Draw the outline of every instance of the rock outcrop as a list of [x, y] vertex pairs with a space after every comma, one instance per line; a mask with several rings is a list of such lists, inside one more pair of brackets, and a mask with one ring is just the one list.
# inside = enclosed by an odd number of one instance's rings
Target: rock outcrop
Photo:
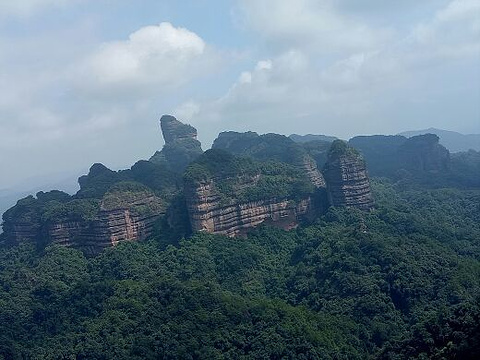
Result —
[[200, 142], [197, 139], [197, 130], [190, 125], [184, 124], [171, 115], [163, 115], [160, 120], [160, 124], [165, 143], [165, 144], [161, 151], [157, 151], [150, 159], [151, 162], [161, 164], [166, 164], [173, 170], [181, 173], [193, 160], [203, 153]]
[[158, 210], [143, 214], [140, 214], [131, 208], [142, 206], [152, 208], [158, 207], [158, 200], [153, 197], [148, 197], [131, 204], [129, 208], [120, 208], [108, 210], [100, 210], [93, 220], [81, 221], [62, 221], [49, 223], [44, 226], [46, 240], [50, 243], [66, 246], [70, 246], [81, 250], [87, 255], [93, 255], [97, 254], [106, 248], [114, 246], [125, 241], [139, 241], [144, 240], [152, 235], [154, 224], [164, 212]]
[[318, 188], [324, 188], [326, 187], [326, 183], [324, 178], [321, 172], [318, 170], [316, 162], [311, 157], [307, 156], [305, 156], [302, 162], [301, 167], [314, 185]]
[[[302, 145], [283, 135], [227, 132], [221, 133], [214, 143], [212, 149], [203, 154], [196, 129], [179, 121], [172, 116], [166, 115], [159, 120], [166, 145], [148, 161], [140, 161], [127, 170], [113, 171], [101, 164], [94, 164], [87, 175], [79, 177], [80, 190], [73, 196], [57, 191], [42, 193], [21, 200], [3, 215], [4, 237], [15, 243], [29, 241], [41, 245], [56, 244], [78, 248], [89, 256], [122, 242], [144, 240], [151, 236], [156, 223], [161, 231], [179, 237], [197, 230], [236, 237], [261, 224], [269, 224], [285, 229], [295, 228], [303, 220], [311, 221], [330, 205], [352, 207], [367, 210], [374, 205], [364, 161], [356, 151], [339, 140], [334, 141], [327, 152], [329, 144], [321, 141], [308, 142]], [[433, 160], [441, 151], [434, 144], [428, 147], [430, 156], [424, 156], [420, 165], [429, 170], [441, 165]], [[319, 160], [322, 164], [328, 156], [323, 174], [318, 169]], [[407, 147], [402, 156], [406, 159], [411, 155]]]
[[311, 197], [305, 198], [297, 202], [286, 199], [278, 199], [274, 198], [247, 202], [233, 202], [229, 204], [222, 203], [222, 197], [219, 195], [214, 181], [200, 183], [195, 187], [187, 188], [187, 207], [189, 212], [191, 225], [193, 231], [204, 231], [209, 233], [222, 234], [229, 236], [233, 236], [245, 234], [249, 230], [263, 223], [278, 227], [287, 230], [294, 228], [299, 225], [299, 220], [303, 218], [307, 219], [312, 217], [315, 212], [315, 208]]
[[166, 144], [172, 144], [170, 143], [180, 142], [184, 140], [197, 140], [197, 131], [192, 125], [184, 124], [171, 115], [163, 115], [160, 120], [161, 130]]
[[237, 158], [225, 152], [217, 150], [209, 150], [187, 169], [185, 183], [185, 194], [192, 231], [201, 231], [232, 236], [240, 235], [264, 222], [284, 229], [290, 229], [296, 227], [302, 219], [312, 220], [320, 209], [316, 196], [318, 191], [305, 173], [300, 172], [296, 167], [286, 164], [272, 168], [262, 163], [246, 159]]
[[27, 221], [7, 221], [9, 220], [3, 222], [3, 230], [4, 236], [7, 241], [12, 244], [17, 244], [23, 241], [37, 243], [40, 238], [41, 231], [41, 227], [39, 223], [35, 222]]
[[25, 199], [20, 200], [18, 205], [5, 213], [3, 227], [6, 239], [10, 242], [19, 243], [23, 241], [32, 242], [38, 245], [45, 244], [55, 244], [72, 247], [82, 250], [87, 255], [96, 255], [104, 249], [125, 241], [137, 241], [146, 239], [152, 234], [154, 223], [166, 212], [161, 200], [151, 193], [147, 192], [109, 192], [101, 202], [97, 203], [89, 200], [72, 200], [61, 203], [59, 201], [50, 199], [42, 204], [40, 195], [36, 199], [31, 196]]
[[369, 179], [366, 169], [365, 162], [356, 150], [347, 146], [347, 144], [340, 140], [336, 140], [332, 145], [327, 162], [324, 168], [324, 172], [327, 184], [327, 190], [329, 202], [333, 206], [343, 206], [367, 210], [371, 209], [374, 204], [373, 196], [371, 191]]
[[193, 190], [188, 199], [188, 208], [190, 216], [190, 220], [193, 231], [205, 231], [210, 233], [223, 234], [230, 236], [240, 235], [260, 224], [267, 222], [270, 224], [287, 230], [296, 227], [301, 217], [307, 217], [312, 211], [313, 207], [311, 198], [304, 199], [297, 204], [286, 200], [269, 199], [242, 203], [235, 203], [228, 205], [222, 205], [220, 197], [211, 189], [215, 187], [214, 183], [203, 183]]

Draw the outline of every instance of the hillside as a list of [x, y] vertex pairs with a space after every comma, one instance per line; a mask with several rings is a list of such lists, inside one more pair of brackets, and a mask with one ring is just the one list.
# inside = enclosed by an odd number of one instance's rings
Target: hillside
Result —
[[4, 214], [0, 241], [0, 359], [283, 359], [477, 359], [480, 355], [480, 153], [472, 150], [451, 155], [435, 135], [356, 137], [350, 140], [296, 142], [280, 134], [221, 132], [210, 150], [202, 151], [195, 128], [167, 115], [160, 120], [165, 146], [149, 159], [136, 162], [130, 169], [114, 171], [97, 162], [79, 181], [80, 189], [74, 196], [58, 190], [41, 191], [20, 200]]
[[6, 358], [51, 358], [74, 357], [79, 359], [228, 358], [292, 358], [337, 359], [341, 356], [350, 359], [407, 359], [443, 358], [476, 359], [480, 353], [480, 295], [479, 192], [462, 192], [455, 190], [402, 190], [387, 182], [375, 182], [373, 188], [377, 201], [376, 210], [369, 213], [333, 207], [314, 224], [288, 231], [263, 226], [242, 239], [199, 233], [175, 246], [163, 247], [159, 232], [148, 242], [124, 243], [106, 251], [96, 258], [88, 259], [73, 248], [50, 246], [39, 253], [29, 244], [1, 249], [0, 298], [0, 355]]

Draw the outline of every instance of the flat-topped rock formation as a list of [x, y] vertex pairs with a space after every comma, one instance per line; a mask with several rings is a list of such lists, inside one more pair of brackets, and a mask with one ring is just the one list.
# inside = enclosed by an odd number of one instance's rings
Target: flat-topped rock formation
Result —
[[[177, 237], [200, 231], [231, 236], [241, 235], [261, 224], [268, 224], [285, 229], [295, 228], [303, 221], [312, 221], [330, 206], [345, 206], [368, 210], [374, 205], [364, 161], [355, 150], [341, 141], [334, 141], [328, 151], [330, 144], [318, 140], [300, 144], [283, 135], [227, 132], [221, 133], [214, 143], [212, 149], [203, 153], [194, 127], [182, 123], [168, 114], [159, 120], [166, 145], [148, 161], [139, 161], [128, 170], [113, 171], [99, 163], [93, 165], [88, 174], [79, 178], [80, 190], [73, 196], [57, 191], [41, 192], [21, 200], [3, 215], [4, 238], [14, 243], [29, 241], [41, 246], [52, 244], [74, 247], [89, 255], [97, 254], [104, 249], [126, 241], [139, 241], [151, 237], [155, 227], [163, 234], [170, 233]], [[323, 162], [329, 153], [323, 173], [319, 171], [318, 164]], [[423, 164], [429, 168], [433, 162], [428, 156]]]
[[315, 187], [306, 174], [299, 172], [297, 168], [287, 164], [263, 164], [247, 159], [236, 158], [228, 153], [217, 150], [209, 150], [186, 170], [185, 193], [191, 226], [193, 231], [201, 231], [232, 236], [240, 235], [262, 223], [266, 223], [285, 229], [290, 229], [297, 226], [302, 219], [312, 219], [318, 210], [318, 206], [315, 202]]
[[131, 184], [124, 188], [108, 192], [101, 201], [93, 199], [85, 199], [59, 198], [58, 194], [38, 193], [36, 198], [30, 196], [19, 201], [16, 206], [7, 211], [4, 215], [3, 229], [7, 238], [10, 242], [19, 243], [23, 241], [32, 242], [38, 244], [55, 244], [72, 247], [82, 250], [87, 255], [96, 255], [105, 248], [114, 246], [123, 241], [136, 241], [143, 240], [151, 236], [155, 222], [165, 214], [165, 206], [159, 198], [149, 191], [134, 191]]
[[315, 186], [319, 188], [325, 188], [326, 184], [322, 174], [318, 169], [316, 162], [306, 151], [302, 146], [296, 143], [291, 139], [285, 136], [276, 134], [271, 134], [259, 135], [254, 132], [248, 132], [242, 133], [229, 131], [220, 133], [212, 145], [212, 149], [221, 149], [238, 156], [247, 156], [260, 161], [274, 160], [284, 162], [295, 166], [305, 172]]
[[310, 218], [315, 211], [311, 196], [296, 202], [285, 199], [278, 199], [274, 198], [247, 202], [233, 202], [226, 204], [222, 202], [222, 198], [219, 194], [214, 181], [208, 181], [210, 182], [200, 183], [195, 187], [188, 188], [187, 205], [190, 217], [191, 226], [193, 231], [204, 231], [209, 233], [222, 234], [229, 236], [241, 235], [245, 233], [249, 230], [263, 223], [278, 227], [287, 230], [294, 228], [298, 225], [301, 218]]
[[[151, 236], [153, 231], [154, 223], [165, 213], [159, 200], [153, 196], [149, 195], [145, 197], [140, 197], [135, 201], [130, 204], [110, 209], [101, 209], [97, 214], [94, 219], [85, 221], [62, 221], [47, 223], [45, 229], [47, 239], [50, 243], [74, 247], [81, 250], [88, 255], [93, 255], [97, 254], [106, 248], [114, 246], [125, 241], [139, 241], [144, 240]], [[139, 208], [144, 208], [149, 210], [145, 212], [138, 211]]]
[[333, 206], [343, 206], [367, 210], [371, 209], [374, 204], [373, 196], [371, 190], [365, 163], [361, 156], [355, 149], [351, 148], [344, 142], [339, 139], [332, 143], [327, 162], [324, 168], [324, 172], [327, 184], [327, 190], [329, 202]]

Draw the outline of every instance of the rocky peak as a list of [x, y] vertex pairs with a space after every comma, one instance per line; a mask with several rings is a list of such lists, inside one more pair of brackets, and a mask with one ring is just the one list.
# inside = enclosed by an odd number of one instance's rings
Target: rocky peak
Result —
[[185, 139], [190, 139], [197, 140], [197, 130], [193, 126], [183, 123], [179, 121], [174, 117], [170, 115], [163, 115], [160, 120], [160, 124], [163, 136], [166, 144], [170, 144]]
[[165, 115], [161, 117], [160, 122], [162, 132], [165, 142], [165, 144], [161, 151], [158, 151], [148, 160], [157, 164], [162, 164], [166, 166], [171, 170], [180, 173], [194, 160], [203, 152], [201, 144], [197, 139], [197, 130], [190, 125], [184, 124], [171, 115]]
[[358, 208], [364, 210], [368, 210], [372, 208], [374, 203], [369, 180], [364, 160], [357, 151], [341, 140], [337, 140], [332, 143], [324, 169], [324, 173], [327, 184], [327, 191], [330, 204], [334, 206], [344, 206]]

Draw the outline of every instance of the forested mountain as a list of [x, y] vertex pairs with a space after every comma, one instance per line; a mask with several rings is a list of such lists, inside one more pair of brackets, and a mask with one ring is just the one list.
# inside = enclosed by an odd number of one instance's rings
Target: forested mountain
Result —
[[166, 146], [148, 161], [139, 161], [128, 170], [114, 171], [95, 163], [88, 174], [79, 179], [80, 189], [74, 196], [59, 191], [41, 192], [23, 199], [4, 214], [0, 248], [0, 359], [433, 359], [478, 359], [480, 352], [480, 156], [474, 151], [451, 155], [439, 142], [436, 135], [353, 138], [348, 144], [339, 140], [298, 143], [282, 135], [222, 132], [212, 148], [203, 153], [194, 128], [169, 116], [161, 119]]
[[427, 134], [434, 134], [438, 136], [442, 145], [446, 147], [449, 151], [454, 152], [458, 152], [467, 151], [471, 150], [480, 151], [480, 134], [462, 134], [457, 132], [433, 128], [429, 128], [429, 129], [413, 131], [408, 131], [400, 133], [401, 136], [410, 137]]
[[394, 136], [358, 136], [349, 140], [349, 144], [360, 151], [368, 165], [369, 173], [374, 176], [387, 177], [395, 181], [400, 181], [414, 185], [423, 185], [429, 187], [443, 187], [480, 188], [480, 170], [479, 163], [480, 153], [473, 150], [451, 154], [446, 148], [439, 143], [439, 136], [432, 134], [426, 134], [407, 138], [398, 135]]

